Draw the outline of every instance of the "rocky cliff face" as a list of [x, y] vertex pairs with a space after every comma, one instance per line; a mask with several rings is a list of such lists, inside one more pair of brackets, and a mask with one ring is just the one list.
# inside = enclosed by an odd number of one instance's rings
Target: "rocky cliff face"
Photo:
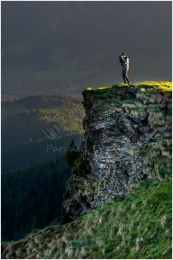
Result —
[[[86, 175], [75, 174], [75, 168], [80, 168], [77, 160], [76, 161], [72, 176], [66, 184], [66, 193], [64, 196], [64, 201], [62, 211], [62, 223], [67, 223], [90, 210], [108, 202], [113, 198], [118, 197], [123, 197], [129, 192], [142, 180], [146, 178], [152, 178], [161, 181], [167, 174], [171, 173], [171, 164], [172, 118], [172, 92], [164, 90], [154, 85], [150, 85], [140, 84], [138, 87], [132, 86], [131, 87], [116, 85], [111, 88], [99, 89], [95, 91], [91, 89], [86, 89], [83, 93], [83, 105], [86, 114], [83, 121], [84, 135], [84, 140], [81, 145], [81, 154], [89, 170]], [[79, 169], [79, 172], [85, 170]]]

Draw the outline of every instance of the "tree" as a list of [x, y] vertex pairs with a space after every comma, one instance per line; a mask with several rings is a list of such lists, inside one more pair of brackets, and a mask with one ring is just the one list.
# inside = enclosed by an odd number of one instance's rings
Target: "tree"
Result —
[[67, 150], [66, 156], [66, 160], [68, 164], [70, 167], [74, 166], [74, 164], [75, 160], [79, 157], [80, 153], [74, 143], [74, 142], [73, 138], [70, 144], [70, 146]]
[[37, 228], [37, 220], [35, 216], [34, 219], [33, 219], [31, 227], [32, 229], [33, 230]]

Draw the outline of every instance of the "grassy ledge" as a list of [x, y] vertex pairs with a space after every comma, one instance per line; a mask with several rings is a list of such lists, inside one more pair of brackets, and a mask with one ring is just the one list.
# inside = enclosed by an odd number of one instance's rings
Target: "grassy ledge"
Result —
[[[133, 86], [139, 88], [157, 88], [164, 91], [169, 92], [173, 91], [172, 90], [172, 82], [162, 81], [146, 81], [142, 82], [137, 82], [130, 86]], [[90, 91], [95, 93], [93, 94], [99, 94], [109, 92], [111, 92], [112, 88], [119, 88], [124, 87], [128, 88], [128, 84], [122, 83], [118, 83], [120, 84], [116, 84], [111, 87], [104, 86], [100, 87], [95, 90], [91, 87], [85, 88], [85, 91]]]

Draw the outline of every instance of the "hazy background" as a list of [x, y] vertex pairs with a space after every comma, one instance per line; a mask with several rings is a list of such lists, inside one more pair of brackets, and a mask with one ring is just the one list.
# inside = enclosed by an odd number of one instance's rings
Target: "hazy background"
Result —
[[53, 1], [54, 2], [27, 1], [20, 2], [1, 1], [2, 33], [1, 37], [2, 45], [2, 75], [2, 99], [6, 100], [34, 94], [47, 93], [76, 94], [80, 94], [84, 87], [91, 86], [94, 88], [105, 85], [110, 86], [116, 83], [122, 82], [121, 73], [121, 67], [118, 60], [118, 56], [124, 51], [131, 57], [129, 76], [132, 83], [144, 80], [172, 80], [172, 2], [161, 1], [133, 2], [116, 1], [96, 2], [65, 2]]

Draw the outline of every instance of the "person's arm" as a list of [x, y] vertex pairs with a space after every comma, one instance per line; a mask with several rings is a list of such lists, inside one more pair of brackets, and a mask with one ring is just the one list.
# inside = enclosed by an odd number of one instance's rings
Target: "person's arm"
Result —
[[123, 61], [125, 61], [123, 54], [122, 56], [120, 56]]

